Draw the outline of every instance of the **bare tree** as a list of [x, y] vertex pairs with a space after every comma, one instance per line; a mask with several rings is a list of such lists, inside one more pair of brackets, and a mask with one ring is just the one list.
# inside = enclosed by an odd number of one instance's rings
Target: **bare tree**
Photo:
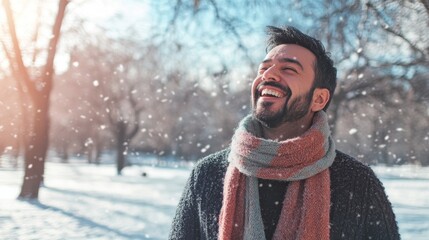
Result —
[[85, 121], [94, 126], [90, 140], [87, 147], [97, 147], [101, 137], [106, 138], [100, 132], [109, 131], [110, 140], [114, 147], [116, 154], [117, 173], [121, 174], [122, 169], [127, 165], [127, 157], [131, 142], [139, 132], [142, 123], [141, 114], [147, 104], [146, 98], [150, 98], [153, 92], [148, 83], [150, 78], [155, 78], [154, 68], [149, 68], [153, 63], [149, 63], [151, 58], [156, 58], [149, 50], [145, 50], [132, 40], [116, 39], [101, 35], [96, 38], [80, 45], [72, 53], [73, 62], [78, 63], [76, 67], [70, 67], [68, 71], [71, 82], [81, 81], [79, 91], [75, 91], [82, 105], [88, 105], [82, 108]]
[[4, 50], [10, 62], [11, 71], [15, 79], [18, 83], [20, 95], [25, 103], [23, 110], [23, 114], [25, 125], [25, 143], [24, 148], [25, 156], [25, 172], [22, 187], [19, 196], [20, 199], [37, 199], [40, 185], [43, 180], [45, 159], [48, 147], [49, 127], [49, 100], [52, 87], [52, 81], [54, 74], [54, 61], [61, 32], [61, 28], [65, 14], [66, 7], [69, 2], [68, 0], [60, 0], [58, 4], [58, 9], [55, 21], [52, 27], [52, 35], [47, 46], [45, 64], [39, 74], [30, 74], [30, 68], [25, 65], [23, 59], [23, 54], [17, 34], [13, 13], [9, 0], [2, 0], [7, 19], [9, 35], [12, 47], [10, 50], [3, 41]]

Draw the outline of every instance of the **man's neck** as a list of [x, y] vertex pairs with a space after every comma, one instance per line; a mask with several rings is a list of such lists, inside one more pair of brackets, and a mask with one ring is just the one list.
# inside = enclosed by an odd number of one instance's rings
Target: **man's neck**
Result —
[[310, 114], [294, 122], [286, 122], [275, 128], [268, 128], [263, 126], [262, 129], [262, 133], [264, 138], [276, 141], [283, 141], [289, 139], [295, 138], [302, 135], [304, 133], [311, 127], [312, 121], [314, 114]]

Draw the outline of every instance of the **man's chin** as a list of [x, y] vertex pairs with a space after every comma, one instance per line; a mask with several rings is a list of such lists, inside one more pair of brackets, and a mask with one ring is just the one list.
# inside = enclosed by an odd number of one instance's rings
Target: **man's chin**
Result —
[[283, 123], [283, 115], [280, 113], [275, 114], [271, 113], [260, 113], [253, 111], [252, 117], [255, 119], [259, 122], [265, 127], [270, 128], [275, 128], [279, 126]]

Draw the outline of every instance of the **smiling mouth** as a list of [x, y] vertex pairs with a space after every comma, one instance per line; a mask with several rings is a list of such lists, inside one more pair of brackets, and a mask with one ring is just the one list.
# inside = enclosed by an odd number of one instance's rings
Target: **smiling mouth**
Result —
[[256, 93], [257, 97], [272, 98], [283, 98], [291, 95], [290, 89], [276, 82], [261, 82], [256, 88]]
[[261, 90], [259, 90], [259, 95], [262, 97], [270, 97], [281, 98], [285, 97], [285, 94], [282, 92], [278, 90], [270, 88], [264, 88]]

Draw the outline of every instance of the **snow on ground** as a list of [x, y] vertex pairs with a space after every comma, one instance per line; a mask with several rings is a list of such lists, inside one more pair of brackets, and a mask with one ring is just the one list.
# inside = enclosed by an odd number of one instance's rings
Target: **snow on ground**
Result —
[[394, 167], [378, 167], [372, 167], [383, 183], [389, 198], [392, 203], [397, 220], [399, 224], [399, 229], [403, 240], [413, 239], [412, 240], [418, 239], [425, 240], [429, 239], [429, 167], [406, 166]]
[[[20, 188], [23, 171], [10, 168], [0, 168], [0, 239], [18, 240], [43, 239], [53, 240], [74, 239], [166, 239], [175, 208], [190, 170], [186, 168], [142, 166], [135, 166], [124, 169], [124, 176], [116, 176], [114, 166], [110, 164], [96, 166], [82, 163], [76, 163], [65, 164], [49, 162], [46, 165], [46, 179], [45, 186], [40, 189], [39, 202], [28, 202], [15, 200]], [[429, 169], [405, 166], [392, 168], [382, 167], [374, 167], [375, 171], [381, 178], [392, 203], [399, 222], [402, 239], [426, 239], [429, 234]], [[141, 176], [143, 172], [147, 173], [146, 177]]]

